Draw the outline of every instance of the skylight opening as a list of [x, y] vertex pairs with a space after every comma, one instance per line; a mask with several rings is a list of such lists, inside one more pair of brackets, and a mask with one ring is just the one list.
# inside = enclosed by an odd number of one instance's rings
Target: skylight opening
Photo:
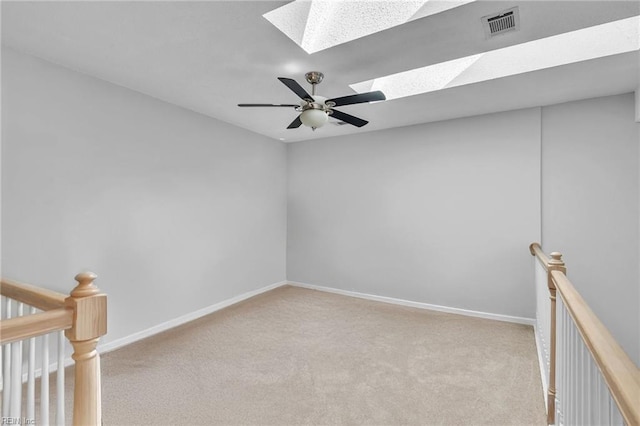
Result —
[[328, 0], [297, 0], [262, 15], [292, 40], [310, 54], [332, 47], [412, 21], [469, 3], [476, 0], [451, 0], [447, 1], [411, 0], [393, 0], [381, 1], [359, 0], [336, 1]]
[[474, 55], [410, 70], [349, 85], [352, 89], [359, 93], [377, 90], [383, 91], [388, 100], [400, 98], [533, 71], [569, 64], [612, 55], [640, 50], [640, 16], [628, 18], [549, 37]]

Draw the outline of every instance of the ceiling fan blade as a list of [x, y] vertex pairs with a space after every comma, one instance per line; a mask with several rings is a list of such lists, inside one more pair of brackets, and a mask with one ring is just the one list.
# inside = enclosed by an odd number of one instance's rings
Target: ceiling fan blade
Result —
[[300, 127], [302, 124], [300, 117], [300, 115], [286, 128], [289, 129], [294, 129]]
[[308, 101], [313, 102], [312, 96], [307, 93], [305, 89], [301, 86], [294, 80], [289, 78], [279, 77], [277, 78], [297, 95], [302, 99]]
[[238, 104], [239, 107], [298, 107], [301, 105], [293, 104]]
[[359, 118], [342, 112], [334, 109], [333, 108], [331, 116], [335, 118], [357, 127], [361, 127], [367, 124], [368, 121]]
[[386, 100], [384, 93], [380, 91], [374, 91], [365, 93], [350, 95], [327, 100], [326, 102], [331, 102], [335, 103], [335, 106], [339, 106], [370, 102], [377, 101], [381, 101]]

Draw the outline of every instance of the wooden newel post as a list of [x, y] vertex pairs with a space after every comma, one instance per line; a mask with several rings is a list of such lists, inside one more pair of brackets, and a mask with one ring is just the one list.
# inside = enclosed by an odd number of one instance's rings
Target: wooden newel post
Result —
[[565, 264], [562, 259], [562, 254], [558, 252], [552, 252], [547, 266], [548, 276], [548, 287], [550, 294], [550, 345], [550, 352], [549, 357], [550, 361], [549, 370], [549, 382], [547, 400], [548, 413], [547, 414], [547, 424], [555, 424], [555, 411], [556, 389], [555, 383], [556, 373], [556, 287], [551, 274], [552, 271], [560, 271], [566, 274], [566, 269]]
[[69, 297], [65, 300], [65, 306], [74, 310], [74, 319], [72, 327], [64, 332], [74, 348], [73, 358], [75, 362], [75, 376], [73, 425], [80, 426], [98, 426], [102, 423], [101, 414], [101, 395], [100, 360], [96, 348], [100, 336], [106, 334], [107, 322], [107, 297], [92, 283], [97, 277], [93, 272], [83, 272], [74, 277], [78, 284], [71, 292]]

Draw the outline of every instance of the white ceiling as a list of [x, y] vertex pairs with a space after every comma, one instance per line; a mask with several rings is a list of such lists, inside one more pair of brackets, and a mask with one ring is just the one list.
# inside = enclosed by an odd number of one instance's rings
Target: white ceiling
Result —
[[[340, 110], [370, 121], [366, 127], [328, 125], [314, 132], [305, 127], [289, 131], [285, 128], [296, 116], [295, 110], [282, 108], [238, 108], [236, 103], [296, 103], [299, 99], [275, 78], [280, 76], [294, 78], [307, 89], [303, 73], [313, 70], [323, 71], [326, 79], [318, 87], [318, 94], [334, 97], [355, 93], [348, 85], [387, 75], [546, 37], [640, 14], [640, 2], [636, 1], [478, 1], [464, 5], [309, 55], [261, 15], [289, 2], [257, 1], [85, 2], [2, 2], [2, 44], [76, 70], [129, 88], [270, 137], [288, 142], [376, 130], [473, 115], [563, 102], [572, 100], [630, 92], [638, 85], [638, 51], [614, 55], [373, 104], [346, 106]], [[519, 5], [521, 30], [485, 39], [480, 17]]]

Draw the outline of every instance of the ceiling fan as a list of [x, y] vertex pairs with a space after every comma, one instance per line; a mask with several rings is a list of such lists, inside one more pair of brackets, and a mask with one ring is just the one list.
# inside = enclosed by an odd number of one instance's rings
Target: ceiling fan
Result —
[[334, 109], [337, 106], [343, 106], [355, 104], [386, 100], [385, 95], [380, 91], [369, 92], [328, 99], [326, 97], [315, 94], [316, 85], [322, 82], [324, 76], [322, 72], [312, 71], [305, 74], [306, 81], [312, 85], [312, 91], [311, 95], [298, 83], [294, 80], [289, 78], [279, 77], [277, 78], [303, 100], [298, 104], [238, 104], [239, 107], [286, 107], [293, 108], [300, 113], [292, 123], [286, 128], [291, 129], [297, 128], [303, 125], [310, 127], [314, 130], [324, 125], [328, 120], [329, 115], [346, 123], [359, 127], [366, 125], [368, 121], [362, 119]]

